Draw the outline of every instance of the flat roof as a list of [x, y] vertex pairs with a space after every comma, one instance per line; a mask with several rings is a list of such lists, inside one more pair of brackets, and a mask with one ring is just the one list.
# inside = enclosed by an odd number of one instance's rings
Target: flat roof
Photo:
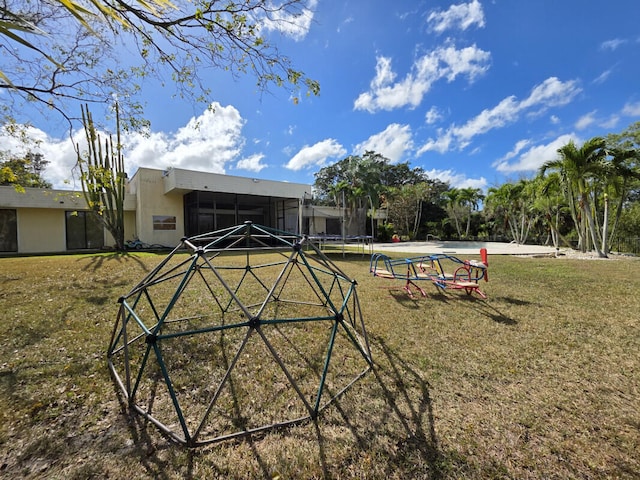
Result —
[[280, 181], [266, 180], [262, 179], [188, 170], [176, 168], [171, 168], [163, 171], [164, 187], [165, 193], [174, 192], [185, 193], [191, 191], [209, 191], [225, 193], [233, 193], [274, 197], [300, 199], [311, 195], [312, 185]]

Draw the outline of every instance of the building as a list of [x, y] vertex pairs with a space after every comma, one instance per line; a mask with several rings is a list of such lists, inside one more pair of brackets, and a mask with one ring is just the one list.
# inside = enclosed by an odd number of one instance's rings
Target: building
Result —
[[[313, 234], [326, 231], [326, 221], [318, 214], [314, 215], [313, 231], [303, 230], [303, 225], [309, 225], [308, 221], [303, 221], [304, 203], [311, 198], [311, 185], [248, 178], [171, 168], [165, 171], [140, 167], [129, 181], [124, 204], [125, 214], [125, 240], [137, 238], [149, 245], [176, 246], [185, 237], [236, 225], [248, 220], [284, 231]], [[32, 254], [102, 249], [113, 245], [113, 239], [89, 210], [81, 192], [60, 190], [28, 189], [22, 194], [9, 186], [0, 186], [0, 253]]]

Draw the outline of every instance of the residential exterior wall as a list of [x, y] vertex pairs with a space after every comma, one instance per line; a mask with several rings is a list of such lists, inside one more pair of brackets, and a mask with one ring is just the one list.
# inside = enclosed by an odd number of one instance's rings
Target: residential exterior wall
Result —
[[[0, 209], [16, 210], [17, 222], [18, 254], [66, 252], [66, 212], [80, 212], [89, 210], [85, 200], [81, 193], [72, 191], [28, 188], [23, 192], [19, 192], [10, 186], [0, 186]], [[135, 236], [136, 229], [135, 209], [135, 197], [126, 194], [125, 203], [125, 238]], [[106, 247], [114, 244], [113, 238], [105, 229], [104, 236]]]
[[66, 251], [65, 230], [65, 211], [40, 208], [17, 208], [18, 236], [18, 243], [19, 253], [38, 253]]
[[[354, 235], [359, 232], [348, 228], [342, 217], [342, 210], [330, 207], [302, 206], [311, 196], [311, 185], [240, 177], [178, 169], [161, 170], [140, 168], [128, 182], [125, 200], [125, 240], [139, 239], [147, 245], [177, 246], [185, 235], [185, 195], [214, 195], [224, 203], [236, 199], [236, 221], [241, 222], [245, 219], [264, 219], [264, 225], [295, 233], [323, 234], [335, 230], [345, 230], [344, 235]], [[81, 192], [40, 189], [26, 189], [25, 193], [20, 193], [10, 186], [0, 186], [0, 210], [9, 210], [4, 218], [15, 218], [18, 254], [67, 252], [67, 245], [73, 245], [84, 244], [86, 249], [91, 249], [89, 236], [83, 241], [70, 243], [66, 237], [68, 225], [67, 212], [88, 212], [88, 207]], [[227, 214], [226, 221], [233, 221], [233, 207], [222, 206], [221, 215]], [[116, 242], [105, 229], [104, 234], [104, 245], [109, 248]], [[93, 225], [92, 230], [94, 237], [101, 234]], [[82, 238], [73, 233], [71, 239]], [[194, 212], [206, 214], [203, 209]]]
[[[177, 245], [184, 236], [184, 220], [183, 193], [174, 191], [166, 193], [162, 170], [140, 168], [132, 178], [129, 184], [129, 193], [135, 196], [135, 221], [137, 237], [144, 243], [171, 246]], [[153, 216], [173, 216], [176, 220], [176, 230], [154, 230]]]

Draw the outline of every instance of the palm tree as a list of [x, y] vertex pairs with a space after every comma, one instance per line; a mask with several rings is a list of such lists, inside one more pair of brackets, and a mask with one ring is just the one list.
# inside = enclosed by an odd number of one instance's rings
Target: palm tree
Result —
[[454, 187], [444, 192], [446, 204], [446, 210], [450, 217], [453, 218], [458, 236], [460, 239], [462, 235], [459, 216], [460, 216], [461, 203], [460, 201], [461, 193], [460, 189]]
[[570, 243], [560, 232], [560, 226], [561, 218], [566, 214], [567, 206], [563, 193], [559, 175], [556, 171], [544, 177], [540, 176], [535, 178], [535, 187], [534, 201], [535, 207], [542, 215], [543, 219], [549, 230], [553, 245], [558, 249], [561, 240], [569, 247]]
[[[614, 148], [609, 153], [613, 156], [608, 166], [606, 179], [607, 183], [606, 187], [605, 212], [603, 223], [604, 229], [602, 239], [603, 243], [602, 250], [607, 254], [610, 243], [615, 237], [625, 203], [628, 199], [632, 186], [640, 181], [640, 152], [634, 149]], [[615, 217], [612, 224], [610, 233], [607, 235], [609, 204], [609, 194], [618, 199], [615, 208]]]
[[540, 168], [540, 174], [544, 176], [547, 171], [559, 173], [562, 187], [570, 207], [573, 220], [578, 234], [579, 246], [583, 252], [587, 250], [587, 243], [590, 234], [591, 244], [599, 256], [606, 257], [599, 244], [594, 215], [592, 201], [594, 190], [599, 187], [599, 179], [605, 170], [605, 163], [607, 154], [604, 138], [595, 137], [585, 142], [579, 149], [572, 140], [558, 150], [559, 157], [554, 160], [547, 161]]
[[463, 207], [466, 217], [467, 223], [466, 221], [465, 237], [469, 236], [471, 220], [473, 212], [477, 210], [480, 202], [484, 199], [481, 189], [477, 188], [467, 187], [459, 190], [458, 202]]
[[535, 186], [533, 181], [523, 179], [516, 183], [506, 183], [498, 187], [493, 187], [489, 189], [486, 201], [488, 211], [502, 221], [505, 229], [517, 244], [524, 244], [526, 241], [532, 226], [537, 217], [532, 214], [535, 212], [533, 200], [535, 196], [534, 192]]

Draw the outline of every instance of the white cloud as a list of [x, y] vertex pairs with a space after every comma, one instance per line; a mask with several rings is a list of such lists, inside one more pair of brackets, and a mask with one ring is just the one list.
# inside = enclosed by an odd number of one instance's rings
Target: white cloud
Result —
[[384, 131], [373, 135], [363, 142], [357, 145], [354, 149], [355, 155], [360, 155], [367, 151], [373, 151], [382, 155], [387, 158], [393, 163], [398, 162], [403, 156], [406, 151], [413, 149], [412, 133], [409, 125], [402, 125], [395, 123], [389, 125]]
[[407, 106], [411, 108], [417, 107], [436, 81], [443, 79], [452, 82], [459, 76], [466, 76], [469, 82], [473, 82], [476, 78], [487, 71], [490, 58], [490, 54], [474, 45], [466, 48], [458, 49], [452, 45], [447, 45], [436, 49], [417, 59], [414, 63], [409, 74], [399, 81], [395, 82], [396, 74], [391, 67], [391, 59], [383, 56], [377, 57], [376, 74], [370, 85], [369, 91], [360, 94], [354, 103], [354, 110], [365, 110], [372, 113], [378, 110], [391, 110]]
[[507, 160], [512, 158], [519, 154], [519, 152], [523, 150], [526, 147], [531, 144], [531, 141], [527, 139], [522, 139], [524, 140], [519, 140], [515, 145], [513, 150], [505, 155], [502, 160]]
[[[245, 122], [234, 106], [224, 106], [214, 103], [197, 118], [191, 118], [185, 126], [178, 129], [175, 133], [125, 134], [122, 140], [126, 147], [125, 162], [128, 174], [132, 174], [139, 167], [164, 169], [170, 166], [216, 173], [225, 173], [227, 164], [238, 158], [245, 143], [242, 131]], [[66, 137], [59, 139], [49, 137], [42, 131], [35, 128], [28, 128], [28, 136], [39, 144], [30, 148], [33, 153], [42, 153], [49, 163], [42, 176], [56, 188], [66, 189], [71, 188], [79, 189], [78, 172], [73, 169], [78, 160], [73, 145], [79, 144], [81, 153], [87, 150], [84, 130], [76, 131], [72, 140]], [[244, 168], [255, 172], [257, 168], [265, 168], [256, 155], [238, 163]], [[21, 151], [19, 145], [9, 138], [0, 136], [4, 149], [16, 154], [27, 153]], [[109, 136], [103, 132], [98, 132], [103, 140]]]
[[486, 190], [488, 183], [484, 177], [476, 178], [477, 179], [467, 177], [463, 174], [457, 173], [452, 170], [441, 170], [433, 169], [425, 172], [428, 177], [432, 179], [436, 179], [448, 183], [451, 187], [458, 188], [478, 188], [482, 190]]
[[239, 160], [236, 165], [236, 169], [247, 170], [253, 172], [259, 172], [268, 166], [262, 162], [265, 154], [259, 153], [258, 154], [254, 154], [246, 158]]
[[454, 136], [451, 130], [442, 131], [442, 129], [438, 129], [438, 136], [434, 139], [429, 139], [423, 146], [419, 148], [417, 152], [417, 156], [419, 156], [423, 153], [427, 151], [434, 151], [440, 153], [445, 153], [451, 149], [452, 144], [454, 140]]
[[576, 81], [562, 82], [553, 76], [533, 88], [529, 96], [521, 101], [517, 100], [515, 96], [511, 96], [504, 99], [497, 105], [490, 109], [486, 109], [463, 125], [459, 126], [453, 125], [445, 131], [440, 131], [436, 139], [429, 139], [423, 146], [418, 149], [418, 155], [428, 151], [436, 151], [443, 153], [454, 147], [460, 150], [466, 147], [475, 136], [483, 134], [497, 128], [501, 128], [518, 120], [523, 113], [534, 111], [537, 115], [552, 107], [566, 105], [581, 91]]
[[620, 116], [615, 114], [612, 114], [608, 119], [604, 120], [600, 123], [600, 126], [607, 129], [613, 129], [617, 126], [619, 121], [620, 121]]
[[583, 130], [591, 125], [597, 121], [595, 115], [597, 110], [594, 110], [584, 115], [577, 120], [574, 127], [578, 130]]
[[28, 148], [14, 137], [6, 134], [3, 129], [0, 133], [0, 143], [4, 151], [16, 156], [23, 156], [29, 152], [42, 154], [45, 161], [49, 162], [43, 173], [44, 179], [51, 183], [53, 187], [62, 189], [79, 188], [79, 180], [74, 186], [73, 169], [77, 162], [77, 157], [74, 147], [74, 143], [86, 143], [84, 131], [76, 132], [72, 141], [67, 137], [60, 139], [52, 138], [43, 131], [34, 127], [27, 127], [25, 131], [26, 138], [30, 139]]
[[622, 113], [627, 116], [636, 116], [634, 117], [640, 116], [640, 102], [635, 102], [637, 103], [626, 103], [623, 108]]
[[127, 153], [127, 165], [163, 169], [170, 166], [174, 167], [218, 173], [225, 173], [226, 165], [236, 159], [240, 154], [245, 143], [242, 132], [245, 122], [236, 108], [232, 106], [224, 106], [214, 103], [198, 117], [192, 117], [185, 126], [180, 128], [173, 134], [156, 133], [148, 137], [137, 134], [127, 136], [124, 143], [128, 146]]
[[516, 120], [521, 110], [520, 104], [516, 101], [515, 97], [508, 97], [491, 109], [486, 109], [474, 118], [470, 120], [464, 125], [453, 128], [453, 133], [458, 139], [466, 142], [476, 136], [487, 132], [493, 129], [502, 127]]
[[342, 31], [342, 28], [354, 22], [354, 17], [350, 16], [342, 20], [342, 21], [338, 26], [336, 30], [338, 34], [339, 33]]
[[516, 156], [508, 154], [491, 165], [498, 171], [503, 173], [524, 172], [536, 172], [542, 164], [547, 161], [557, 159], [557, 150], [568, 143], [572, 140], [577, 144], [581, 144], [582, 140], [572, 133], [562, 135], [546, 145], [538, 145], [531, 148], [520, 155], [515, 162], [511, 163], [507, 161]]
[[603, 50], [609, 50], [613, 51], [615, 50], [622, 45], [628, 42], [626, 41], [628, 40], [618, 38], [605, 41], [600, 44], [600, 49]]
[[337, 158], [346, 155], [347, 152], [342, 145], [333, 139], [326, 139], [311, 146], [304, 146], [299, 152], [293, 156], [285, 166], [285, 168], [295, 171], [298, 171], [306, 168], [319, 167], [323, 167], [329, 158]]
[[603, 84], [610, 76], [613, 70], [609, 69], [604, 71], [592, 81], [595, 84]]
[[427, 19], [431, 30], [437, 33], [443, 33], [445, 30], [457, 28], [456, 29], [466, 30], [474, 25], [481, 27], [485, 26], [484, 14], [482, 6], [478, 0], [474, 0], [469, 3], [463, 3], [455, 5], [451, 5], [448, 10], [442, 11], [435, 11], [430, 14]]
[[442, 119], [442, 115], [437, 108], [438, 107], [432, 106], [430, 110], [425, 114], [425, 122], [428, 124], [433, 124]]
[[297, 41], [303, 40], [309, 31], [313, 21], [315, 8], [317, 7], [318, 0], [310, 0], [295, 14], [287, 14], [285, 11], [277, 10], [271, 12], [268, 17], [262, 18], [259, 25], [267, 31], [276, 31]]

